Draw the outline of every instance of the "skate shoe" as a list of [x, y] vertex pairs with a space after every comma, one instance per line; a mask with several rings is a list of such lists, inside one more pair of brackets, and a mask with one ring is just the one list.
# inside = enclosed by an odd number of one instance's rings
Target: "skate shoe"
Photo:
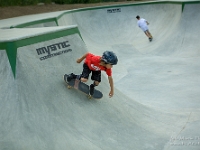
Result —
[[69, 83], [72, 79], [76, 79], [76, 75], [72, 73], [68, 75], [67, 80]]
[[93, 95], [94, 93], [94, 85], [92, 83], [90, 86], [90, 95]]

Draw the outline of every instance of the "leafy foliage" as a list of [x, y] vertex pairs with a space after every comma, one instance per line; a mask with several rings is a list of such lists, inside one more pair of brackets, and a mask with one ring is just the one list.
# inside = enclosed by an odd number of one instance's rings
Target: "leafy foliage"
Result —
[[38, 3], [46, 3], [46, 4], [54, 2], [57, 4], [69, 4], [84, 3], [91, 3], [106, 2], [119, 1], [117, 0], [0, 0], [0, 7], [5, 6], [19, 6], [32, 5], [36, 5]]

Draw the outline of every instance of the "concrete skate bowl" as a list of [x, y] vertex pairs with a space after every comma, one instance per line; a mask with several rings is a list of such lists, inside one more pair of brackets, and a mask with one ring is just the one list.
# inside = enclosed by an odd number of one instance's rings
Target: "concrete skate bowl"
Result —
[[[1, 80], [0, 93], [1, 109], [0, 149], [25, 150], [45, 149], [52, 150], [69, 150], [76, 149], [107, 150], [111, 149], [124, 150], [199, 150], [200, 146], [199, 87], [200, 77], [199, 66], [199, 42], [200, 29], [199, 25], [200, 15], [200, 1], [160, 1], [154, 2], [119, 5], [81, 9], [26, 16], [8, 19], [0, 20], [0, 58], [1, 67], [0, 72]], [[113, 50], [119, 58], [119, 63], [113, 67], [113, 74], [115, 89], [115, 95], [109, 99], [109, 86], [106, 75], [102, 72], [102, 83], [97, 87], [105, 96], [100, 100], [89, 100], [84, 95], [73, 90], [68, 90], [62, 78], [65, 73], [81, 73], [83, 64], [77, 64], [75, 60], [88, 51], [100, 56], [104, 50]], [[137, 26], [136, 14], [150, 21], [149, 29], [155, 39], [151, 42]], [[88, 84], [92, 83], [91, 79]]]

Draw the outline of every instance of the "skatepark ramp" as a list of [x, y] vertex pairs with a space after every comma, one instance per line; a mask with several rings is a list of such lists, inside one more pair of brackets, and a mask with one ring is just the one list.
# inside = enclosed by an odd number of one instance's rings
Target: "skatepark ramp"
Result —
[[[199, 101], [200, 77], [200, 52], [198, 39], [200, 34], [200, 1], [152, 1], [152, 2], [117, 5], [72, 10], [18, 17], [9, 19], [0, 20], [0, 84], [0, 124], [0, 150], [84, 150], [134, 150], [200, 150], [200, 105]], [[83, 94], [74, 90], [68, 90], [63, 80], [63, 74], [73, 72], [78, 75], [82, 70], [82, 64], [77, 64], [76, 59], [89, 51], [100, 56], [106, 50], [112, 50], [118, 55], [119, 63], [112, 68], [115, 88], [115, 95], [110, 99], [108, 95], [110, 89], [106, 75], [102, 72], [102, 82], [97, 88], [105, 95], [101, 100], [90, 100]], [[154, 38], [150, 43], [147, 37], [137, 26], [135, 15], [139, 15], [150, 22], [149, 28]], [[93, 83], [90, 79], [88, 84]]]

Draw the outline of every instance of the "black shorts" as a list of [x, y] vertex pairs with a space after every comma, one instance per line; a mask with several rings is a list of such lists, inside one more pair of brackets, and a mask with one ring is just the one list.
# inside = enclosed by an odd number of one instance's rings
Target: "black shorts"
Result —
[[83, 70], [81, 76], [83, 78], [84, 78], [88, 79], [89, 77], [89, 75], [92, 71], [92, 74], [91, 79], [95, 81], [101, 82], [101, 71], [94, 71], [90, 70], [88, 66], [86, 66], [88, 65], [84, 63], [83, 66]]

